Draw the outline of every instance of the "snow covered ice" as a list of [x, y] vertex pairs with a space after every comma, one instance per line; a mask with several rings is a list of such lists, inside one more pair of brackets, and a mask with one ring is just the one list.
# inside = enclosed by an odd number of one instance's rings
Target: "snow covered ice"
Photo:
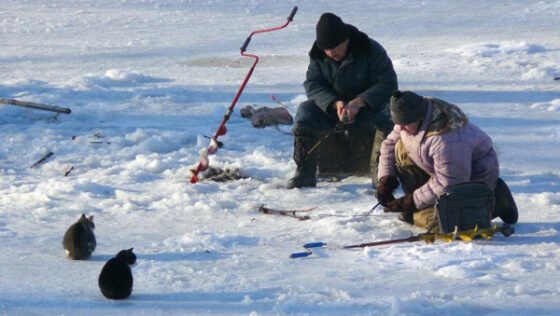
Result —
[[[560, 222], [560, 80], [560, 39], [557, 28], [560, 1], [500, 1], [302, 1], [73, 0], [2, 0], [0, 7], [0, 97], [71, 107], [73, 114], [54, 117], [53, 113], [1, 105], [0, 115], [0, 315], [66, 314], [71, 315], [200, 315], [555, 315], [560, 313]], [[501, 176], [509, 183], [521, 213], [514, 236], [470, 243], [410, 243], [357, 250], [322, 249], [305, 259], [288, 259], [289, 253], [302, 251], [301, 244], [317, 241], [346, 244], [405, 237], [421, 232], [379, 212], [369, 217], [333, 216], [365, 213], [375, 204], [369, 178], [352, 177], [336, 183], [320, 182], [317, 188], [289, 190], [284, 188], [295, 167], [292, 161], [292, 137], [273, 128], [255, 129], [237, 111], [249, 103], [275, 106], [271, 94], [287, 105], [292, 115], [305, 97], [303, 82], [318, 17], [330, 10], [380, 42], [393, 60], [401, 88], [455, 102], [493, 138], [501, 165]], [[189, 184], [190, 169], [198, 163], [198, 150], [208, 142], [200, 136], [213, 134], [252, 62], [239, 55], [239, 48], [251, 31], [282, 24], [294, 5], [299, 8], [293, 22], [283, 30], [254, 36], [247, 51], [261, 57], [228, 125], [223, 147], [209, 159], [212, 166], [239, 169], [250, 178], [224, 183], [204, 182]], [[121, 303], [104, 299], [96, 282], [104, 263], [122, 249], [133, 248], [138, 257], [131, 298]], [[65, 229], [83, 213], [95, 216], [97, 248], [88, 262], [65, 259], [61, 242]], [[258, 213], [261, 204], [278, 209], [302, 209], [316, 207], [309, 221]], [[50, 150], [55, 154], [37, 168], [28, 168]], [[65, 178], [64, 171], [74, 168]]]

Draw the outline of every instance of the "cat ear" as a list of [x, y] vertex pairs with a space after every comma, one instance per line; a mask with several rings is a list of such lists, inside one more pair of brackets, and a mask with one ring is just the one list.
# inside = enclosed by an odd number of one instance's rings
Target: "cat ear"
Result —
[[87, 218], [86, 217], [86, 216], [83, 212], [80, 218], [83, 219]]
[[89, 219], [92, 223], [93, 222], [94, 216], [93, 215], [89, 217]]
[[131, 248], [127, 251], [132, 252], [133, 252], [133, 248]]

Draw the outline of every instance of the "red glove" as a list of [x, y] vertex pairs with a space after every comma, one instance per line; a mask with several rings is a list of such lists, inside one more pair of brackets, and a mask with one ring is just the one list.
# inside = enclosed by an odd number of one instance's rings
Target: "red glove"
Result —
[[394, 191], [399, 185], [398, 179], [394, 176], [390, 175], [389, 176], [385, 176], [380, 179], [379, 184], [376, 189], [375, 196], [380, 204], [385, 207], [387, 203], [395, 200], [393, 193]]
[[412, 193], [410, 193], [405, 195], [405, 196], [395, 200], [387, 203], [387, 205], [384, 209], [384, 212], [413, 212], [417, 210], [416, 206], [415, 206], [413, 197]]

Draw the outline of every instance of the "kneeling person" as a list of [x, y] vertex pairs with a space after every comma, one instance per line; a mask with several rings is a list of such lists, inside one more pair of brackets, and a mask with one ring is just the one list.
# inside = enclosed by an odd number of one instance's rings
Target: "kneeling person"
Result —
[[[385, 212], [401, 212], [400, 218], [412, 224], [429, 229], [438, 225], [434, 207], [438, 197], [442, 195], [447, 187], [471, 181], [482, 182], [495, 192], [497, 202], [510, 198], [509, 204], [515, 206], [508, 188], [506, 192], [510, 195], [504, 198], [503, 181], [499, 179], [500, 185], [498, 189], [499, 165], [497, 155], [493, 148], [491, 138], [479, 128], [471, 123], [459, 107], [439, 99], [421, 96], [409, 91], [401, 92], [396, 90], [391, 98], [390, 106], [391, 114], [395, 127], [382, 144], [378, 174], [380, 184], [377, 188], [376, 195]], [[504, 213], [493, 211], [492, 218], [499, 216], [509, 225], [517, 222], [517, 208], [511, 207]], [[400, 180], [405, 196], [398, 199], [394, 199], [393, 192], [399, 185]]]

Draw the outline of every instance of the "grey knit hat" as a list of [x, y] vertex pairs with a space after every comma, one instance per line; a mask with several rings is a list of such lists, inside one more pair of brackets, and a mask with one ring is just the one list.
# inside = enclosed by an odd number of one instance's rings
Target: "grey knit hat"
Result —
[[349, 38], [349, 30], [347, 24], [344, 23], [341, 18], [334, 14], [329, 12], [321, 15], [321, 16], [316, 26], [316, 40], [317, 46], [321, 49], [331, 49], [337, 46], [345, 40]]
[[393, 93], [390, 102], [390, 107], [391, 117], [394, 123], [400, 125], [406, 125], [418, 121], [424, 117], [427, 108], [427, 104], [423, 97], [411, 91], [406, 91], [402, 92], [398, 90]]

